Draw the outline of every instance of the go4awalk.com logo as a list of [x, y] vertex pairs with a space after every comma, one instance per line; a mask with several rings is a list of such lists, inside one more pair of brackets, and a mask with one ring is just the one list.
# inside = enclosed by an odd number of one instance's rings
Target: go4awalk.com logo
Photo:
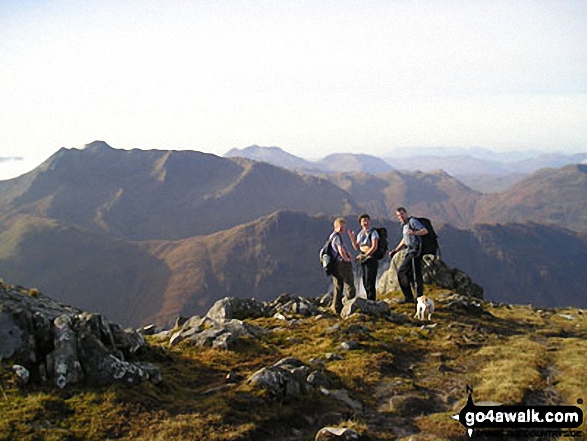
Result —
[[[511, 406], [503, 405], [487, 406], [475, 405], [472, 397], [473, 389], [467, 386], [468, 398], [466, 405], [453, 419], [459, 421], [467, 430], [469, 437], [482, 438], [489, 436], [532, 437], [580, 437], [584, 434], [579, 429], [583, 423], [583, 412], [579, 407], [567, 405], [555, 406]], [[582, 399], [578, 399], [578, 404], [583, 404]]]

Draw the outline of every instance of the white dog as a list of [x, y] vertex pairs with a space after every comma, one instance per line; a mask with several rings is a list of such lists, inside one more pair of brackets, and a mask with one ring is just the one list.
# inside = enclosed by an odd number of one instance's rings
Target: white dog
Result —
[[431, 316], [434, 311], [434, 303], [432, 299], [425, 296], [421, 296], [417, 298], [416, 313], [414, 317], [422, 321], [427, 319], [429, 321], [431, 320]]

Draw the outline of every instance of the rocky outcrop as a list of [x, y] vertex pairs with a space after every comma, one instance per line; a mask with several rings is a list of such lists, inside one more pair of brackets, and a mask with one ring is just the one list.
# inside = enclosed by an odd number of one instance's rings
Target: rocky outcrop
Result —
[[99, 314], [93, 314], [60, 304], [38, 292], [21, 287], [14, 287], [0, 283], [0, 358], [9, 360], [22, 366], [30, 372], [31, 381], [43, 383], [50, 382], [61, 388], [71, 385], [102, 385], [118, 382], [126, 384], [135, 384], [147, 380], [157, 383], [161, 381], [160, 371], [153, 365], [129, 360], [136, 359], [137, 350], [145, 344], [143, 337], [135, 331], [123, 329], [119, 326], [109, 322]]
[[[449, 268], [447, 264], [439, 258], [431, 255], [424, 255], [423, 260], [422, 273], [425, 284], [435, 284], [440, 287], [452, 290], [459, 294], [474, 297], [480, 299], [484, 299], [483, 288], [478, 285], [463, 271]], [[387, 271], [383, 273], [380, 279], [378, 288], [380, 292], [389, 292], [396, 291], [400, 289], [397, 279], [397, 272], [407, 252], [403, 249], [394, 256]]]

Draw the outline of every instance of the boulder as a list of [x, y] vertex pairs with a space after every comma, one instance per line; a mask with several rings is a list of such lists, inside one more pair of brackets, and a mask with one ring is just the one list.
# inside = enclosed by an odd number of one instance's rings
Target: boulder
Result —
[[205, 316], [215, 321], [220, 322], [227, 320], [236, 319], [242, 320], [248, 318], [268, 317], [267, 305], [266, 304], [255, 299], [247, 299], [241, 298], [225, 297], [225, 298], [218, 300], [210, 309]]
[[[480, 286], [473, 282], [469, 275], [462, 271], [457, 269], [452, 269], [441, 259], [435, 256], [429, 255], [423, 257], [422, 275], [425, 284], [435, 284], [442, 288], [453, 290], [459, 294], [474, 297], [479, 299], [483, 299], [483, 290]], [[385, 293], [399, 290], [400, 288], [397, 279], [397, 271], [406, 254], [406, 250], [400, 250], [393, 258], [390, 264], [390, 268], [380, 277], [378, 290]]]

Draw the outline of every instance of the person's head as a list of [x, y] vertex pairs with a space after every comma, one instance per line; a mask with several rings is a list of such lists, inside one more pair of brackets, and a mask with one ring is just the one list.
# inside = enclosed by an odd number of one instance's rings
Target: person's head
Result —
[[404, 223], [406, 222], [408, 218], [408, 214], [406, 209], [404, 207], [400, 207], [396, 209], [396, 215], [401, 222]]
[[344, 218], [336, 218], [334, 222], [334, 230], [339, 233], [344, 232], [346, 228], [346, 222]]
[[362, 228], [366, 230], [369, 229], [370, 225], [370, 217], [368, 214], [364, 213], [359, 216], [359, 222]]

